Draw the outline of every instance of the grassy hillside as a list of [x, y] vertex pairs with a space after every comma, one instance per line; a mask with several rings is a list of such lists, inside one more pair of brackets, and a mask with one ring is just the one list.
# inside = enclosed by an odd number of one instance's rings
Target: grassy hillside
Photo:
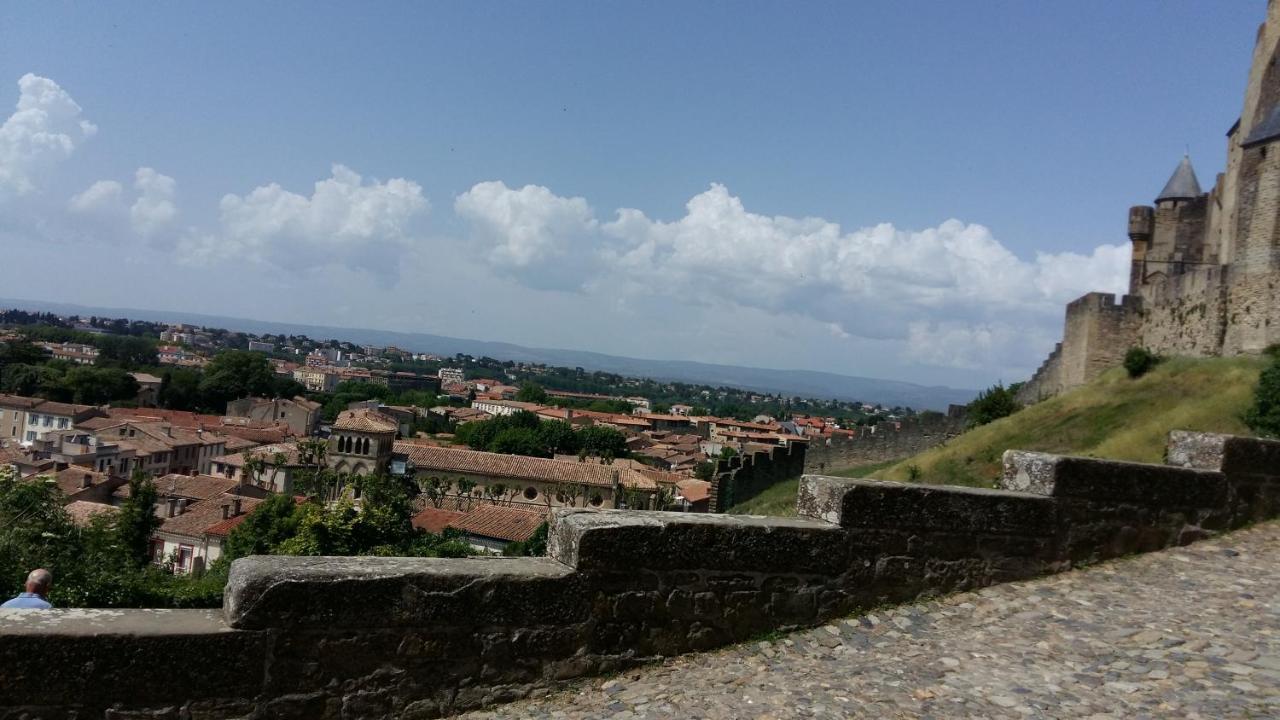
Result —
[[1171, 358], [1138, 380], [1129, 379], [1123, 369], [1113, 369], [1085, 387], [1029, 407], [1000, 420], [964, 433], [944, 446], [926, 451], [877, 473], [877, 477], [904, 481], [910, 479], [912, 465], [919, 469], [918, 482], [989, 486], [1000, 476], [1002, 453], [1007, 449], [1021, 449], [1145, 462], [1162, 461], [1168, 431], [1178, 429], [1249, 434], [1241, 419], [1251, 402], [1258, 375], [1270, 360], [1258, 357], [1202, 358]]
[[[1161, 462], [1168, 432], [1174, 428], [1250, 435], [1241, 418], [1252, 400], [1259, 373], [1270, 361], [1266, 357], [1203, 358], [1171, 358], [1138, 380], [1129, 379], [1123, 369], [1113, 369], [1085, 387], [1029, 407], [1010, 416], [962, 434], [944, 445], [899, 462], [859, 467], [836, 474], [848, 477], [873, 477], [903, 481], [911, 480], [911, 466], [918, 468], [917, 482], [990, 487], [1000, 475], [1002, 453], [1009, 448], [1147, 462]], [[729, 509], [730, 513], [747, 514], [793, 515], [797, 482], [787, 481], [773, 486], [751, 500]]]

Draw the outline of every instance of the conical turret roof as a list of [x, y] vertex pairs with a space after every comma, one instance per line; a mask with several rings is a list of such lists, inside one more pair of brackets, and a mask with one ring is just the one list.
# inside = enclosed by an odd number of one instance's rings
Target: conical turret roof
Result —
[[1157, 198], [1156, 202], [1171, 200], [1184, 200], [1197, 198], [1202, 194], [1202, 190], [1188, 156], [1184, 157]]

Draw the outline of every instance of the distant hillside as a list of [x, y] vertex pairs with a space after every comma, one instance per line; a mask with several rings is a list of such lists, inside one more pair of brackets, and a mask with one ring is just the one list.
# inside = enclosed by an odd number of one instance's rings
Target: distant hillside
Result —
[[693, 362], [630, 358], [585, 351], [526, 347], [502, 342], [464, 339], [429, 334], [306, 325], [158, 310], [93, 307], [51, 302], [0, 298], [0, 306], [53, 312], [61, 314], [93, 315], [163, 322], [178, 322], [255, 333], [306, 335], [314, 339], [332, 339], [379, 346], [393, 345], [407, 350], [451, 356], [459, 353], [500, 359], [616, 373], [622, 375], [721, 386], [815, 398], [851, 400], [922, 409], [945, 410], [949, 403], [967, 403], [976, 395], [975, 391], [804, 370], [778, 370]]
[[920, 468], [920, 482], [989, 486], [1000, 476], [1002, 453], [1009, 448], [1145, 462], [1161, 462], [1168, 433], [1173, 428], [1250, 435], [1241, 418], [1251, 402], [1259, 374], [1270, 360], [1262, 357], [1204, 358], [1172, 358], [1138, 380], [1129, 379], [1123, 369], [1115, 369], [1082, 388], [1031, 406], [1008, 417], [970, 431], [947, 443], [874, 473], [877, 478], [907, 481], [911, 464]]

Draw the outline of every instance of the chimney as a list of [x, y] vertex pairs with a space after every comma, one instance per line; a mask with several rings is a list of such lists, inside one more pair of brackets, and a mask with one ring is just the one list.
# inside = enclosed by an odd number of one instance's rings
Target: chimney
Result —
[[239, 516], [242, 511], [242, 501], [240, 497], [236, 497], [233, 502], [234, 516]]
[[221, 504], [222, 513], [222, 517], [224, 520], [229, 519], [230, 515], [230, 504], [226, 503]]
[[171, 496], [168, 500], [168, 506], [167, 517], [171, 518], [175, 516], [177, 505], [177, 498]]
[[88, 473], [84, 473], [82, 477], [81, 484], [81, 489], [89, 489], [92, 485], [92, 475]]

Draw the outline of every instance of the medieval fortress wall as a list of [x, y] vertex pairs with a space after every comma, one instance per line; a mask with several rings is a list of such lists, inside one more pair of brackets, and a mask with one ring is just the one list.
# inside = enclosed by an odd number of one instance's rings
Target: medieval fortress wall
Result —
[[0, 611], [0, 718], [160, 718], [197, 720], [363, 720], [437, 717], [553, 689], [566, 679], [618, 671], [638, 663], [748, 640], [767, 631], [819, 624], [860, 610], [1053, 573], [1116, 557], [1182, 545], [1280, 514], [1280, 442], [1179, 431], [1170, 435], [1166, 466], [1012, 451], [1006, 453], [1000, 490], [805, 476], [800, 484], [795, 518], [559, 508], [552, 514], [547, 557], [428, 558], [255, 556], [234, 561], [222, 610], [100, 610]]
[[1032, 403], [1086, 383], [1119, 363], [1129, 347], [1140, 346], [1165, 355], [1213, 356], [1257, 353], [1280, 341], [1280, 70], [1277, 66], [1280, 35], [1280, 3], [1269, 0], [1267, 20], [1259, 29], [1241, 116], [1227, 133], [1227, 163], [1209, 192], [1203, 192], [1188, 157], [1183, 159], [1152, 206], [1135, 206], [1129, 210], [1128, 229], [1132, 252], [1129, 294], [1117, 299], [1110, 294], [1090, 293], [1070, 303], [1066, 310], [1063, 339], [1019, 394], [1021, 402]]

